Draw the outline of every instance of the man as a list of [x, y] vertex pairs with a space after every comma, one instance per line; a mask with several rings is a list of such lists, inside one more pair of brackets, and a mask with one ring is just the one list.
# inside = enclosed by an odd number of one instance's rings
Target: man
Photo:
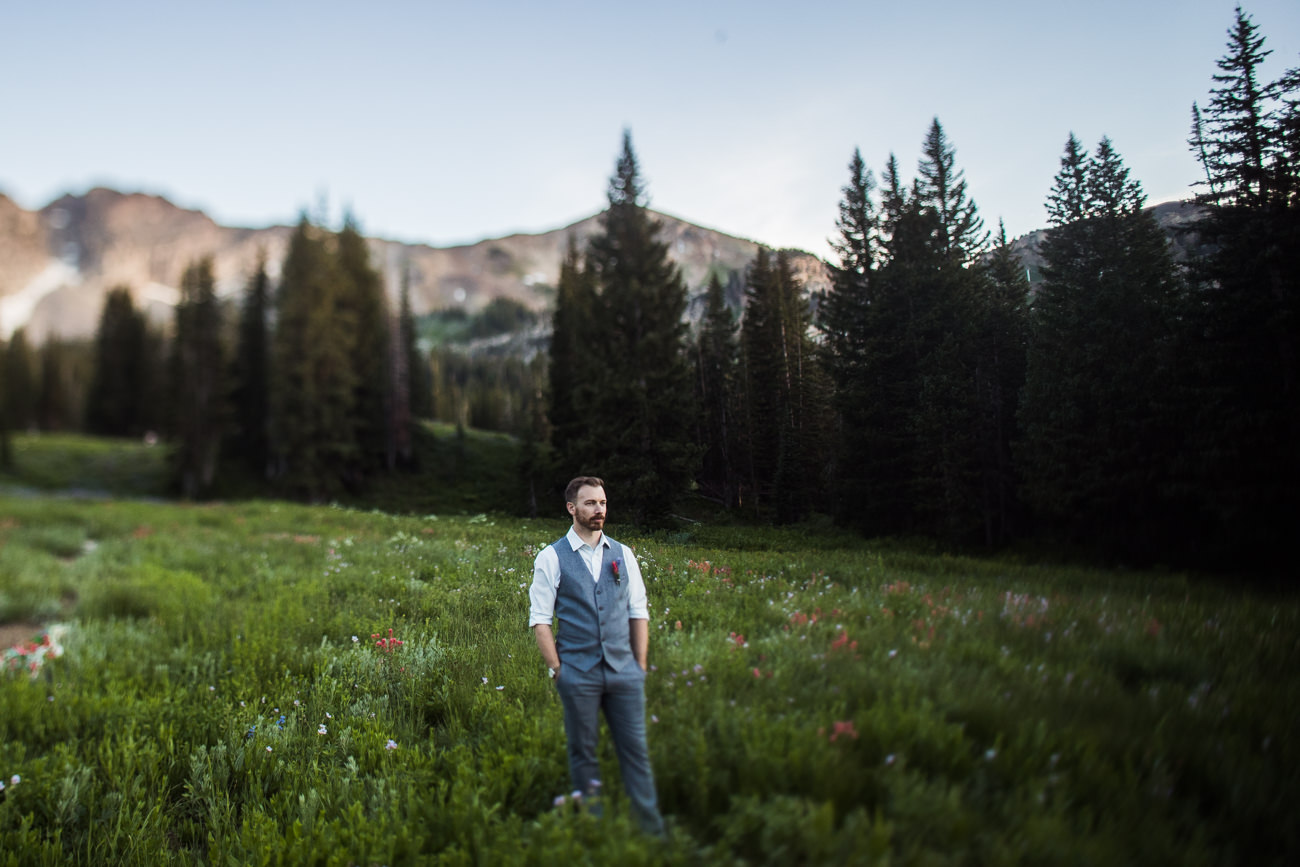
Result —
[[[607, 502], [602, 479], [586, 476], [573, 479], [565, 489], [566, 507], [574, 522], [566, 535], [540, 552], [535, 559], [529, 625], [562, 701], [572, 785], [589, 799], [596, 796], [601, 782], [597, 757], [598, 711], [603, 710], [615, 747], [632, 812], [642, 829], [655, 835], [664, 833], [646, 742], [644, 685], [648, 647], [648, 609], [642, 576], [633, 553], [603, 533]], [[558, 622], [558, 637], [552, 629], [553, 619]]]

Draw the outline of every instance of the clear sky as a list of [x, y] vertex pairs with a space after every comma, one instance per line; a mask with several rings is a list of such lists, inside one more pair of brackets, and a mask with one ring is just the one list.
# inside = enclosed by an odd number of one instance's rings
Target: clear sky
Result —
[[[1033, 0], [878, 2], [872, 0], [595, 2], [498, 0], [448, 2], [297, 2], [293, 0], [0, 2], [0, 189], [28, 209], [95, 185], [162, 194], [183, 206], [201, 208], [223, 224], [257, 227], [288, 222], [325, 201], [332, 221], [349, 205], [368, 234], [440, 246], [560, 226], [600, 210], [625, 126], [631, 129], [653, 208], [732, 234], [827, 255], [848, 160], [856, 146], [877, 175], [892, 151], [910, 180], [930, 120], [940, 118], [987, 224], [1017, 236], [1045, 224], [1043, 204], [1071, 130], [1089, 147], [1108, 134], [1152, 202], [1184, 197], [1199, 172], [1186, 147], [1192, 101], [1204, 102], [1233, 18], [1234, 0]], [[1268, 77], [1300, 64], [1300, 0], [1255, 0], [1245, 5], [1272, 47]]]

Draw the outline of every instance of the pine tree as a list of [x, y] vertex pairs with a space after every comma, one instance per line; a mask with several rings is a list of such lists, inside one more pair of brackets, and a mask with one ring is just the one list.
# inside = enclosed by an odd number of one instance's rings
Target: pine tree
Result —
[[553, 483], [561, 489], [584, 466], [588, 452], [597, 445], [590, 437], [591, 432], [586, 422], [603, 362], [594, 354], [594, 342], [599, 336], [596, 329], [597, 303], [594, 271], [587, 269], [574, 237], [570, 236], [566, 254], [561, 264], [549, 351], [548, 378], [548, 417], [558, 474]]
[[746, 273], [745, 304], [741, 333], [744, 378], [748, 464], [745, 469], [750, 500], [756, 508], [771, 503], [780, 449], [782, 407], [784, 403], [785, 374], [783, 360], [781, 302], [770, 251], [760, 246]]
[[789, 251], [783, 250], [777, 252], [774, 272], [781, 304], [785, 378], [785, 402], [780, 419], [782, 427], [777, 469], [774, 481], [778, 521], [790, 524], [809, 516], [818, 493], [825, 487], [822, 471], [822, 458], [829, 442], [830, 386], [810, 334], [811, 321], [809, 300], [803, 286], [794, 276]]
[[762, 247], [748, 270], [745, 316], [740, 337], [744, 359], [751, 499], [772, 505], [777, 521], [787, 523], [806, 517], [822, 481], [817, 462], [826, 447], [829, 386], [817, 360], [809, 330], [809, 306], [803, 288], [793, 276], [788, 251], [779, 251], [774, 258]]
[[265, 476], [271, 472], [270, 415], [270, 337], [268, 318], [270, 302], [270, 287], [264, 256], [259, 256], [258, 264], [247, 286], [241, 307], [235, 356], [232, 370], [234, 419], [232, 449], [253, 472]]
[[888, 260], [878, 276], [880, 301], [873, 325], [874, 375], [879, 379], [880, 405], [872, 410], [878, 416], [877, 497], [872, 505], [878, 530], [922, 532], [960, 541], [972, 535], [979, 525], [977, 469], [974, 460], [974, 351], [971, 330], [979, 272], [963, 266], [964, 255], [950, 247], [953, 235], [936, 210], [925, 205], [919, 195], [910, 196], [899, 217], [887, 248]]
[[923, 146], [923, 154], [919, 164], [916, 192], [922, 205], [935, 211], [942, 229], [942, 253], [956, 257], [964, 263], [974, 262], [987, 251], [989, 233], [983, 229], [983, 221], [973, 200], [969, 199], [964, 172], [956, 168], [955, 149], [948, 141], [937, 117], [933, 121]]
[[[44, 432], [56, 432], [74, 429], [78, 422], [78, 403], [73, 370], [73, 347], [65, 341], [48, 338], [41, 346], [39, 353], [40, 375], [36, 406], [37, 426]], [[96, 363], [94, 370], [97, 377], [99, 368]]]
[[1229, 30], [1228, 54], [1216, 62], [1221, 72], [1212, 76], [1215, 83], [1205, 114], [1211, 133], [1207, 138], [1198, 127], [1193, 130], [1194, 140], [1208, 175], [1210, 191], [1202, 200], [1227, 205], [1256, 206], [1266, 201], [1270, 194], [1270, 165], [1278, 156], [1279, 139], [1271, 123], [1271, 103], [1276, 94], [1276, 87], [1260, 81], [1261, 65], [1272, 52], [1263, 49], [1264, 39], [1249, 16], [1237, 6], [1234, 27]]
[[695, 348], [697, 413], [699, 428], [697, 439], [702, 451], [701, 467], [697, 480], [701, 488], [726, 506], [734, 506], [737, 501], [737, 468], [734, 444], [737, 406], [737, 326], [735, 317], [726, 301], [725, 289], [716, 272], [711, 275], [706, 292], [705, 310]]
[[390, 424], [392, 399], [390, 361], [390, 330], [386, 299], [381, 278], [371, 265], [368, 247], [353, 217], [349, 214], [335, 240], [338, 277], [341, 281], [338, 309], [354, 326], [351, 345], [356, 391], [352, 399], [350, 427], [355, 438], [357, 460], [346, 467], [346, 477], [354, 487], [360, 484], [366, 475], [384, 467], [392, 468], [396, 464], [395, 433]]
[[119, 286], [108, 293], [96, 333], [94, 377], [87, 398], [86, 425], [89, 432], [111, 436], [136, 435], [144, 431], [142, 397], [147, 391], [147, 379], [151, 372], [146, 355], [147, 329], [143, 313], [136, 309], [128, 287]]
[[1007, 542], [1017, 533], [1022, 522], [1012, 450], [1014, 441], [1018, 439], [1017, 412], [1025, 378], [1028, 291], [1029, 285], [1025, 270], [1006, 238], [1005, 229], [999, 220], [998, 240], [985, 270], [986, 283], [977, 297], [977, 347], [975, 377], [978, 413], [978, 462], [980, 469], [980, 498], [985, 544], [991, 546]]
[[3, 364], [4, 399], [3, 412], [8, 422], [9, 429], [22, 431], [35, 428], [37, 424], [37, 403], [38, 395], [36, 361], [33, 351], [25, 337], [25, 329], [19, 328], [12, 334], [4, 353]]
[[228, 420], [226, 365], [221, 339], [222, 328], [221, 311], [216, 297], [212, 258], [205, 258], [187, 267], [181, 278], [181, 297], [175, 312], [176, 327], [173, 348], [174, 379], [171, 404], [174, 414], [175, 447], [172, 456], [175, 477], [183, 497], [193, 499], [209, 492], [215, 479], [221, 443]]
[[390, 317], [390, 340], [389, 427], [392, 433], [392, 439], [394, 466], [411, 467], [414, 459], [412, 397], [413, 359], [418, 363], [414, 347], [414, 327], [410, 316], [408, 295], [404, 284], [401, 293], [398, 312]]
[[1196, 413], [1190, 424], [1191, 487], [1197, 491], [1206, 522], [1195, 535], [1217, 557], [1234, 565], [1286, 562], [1289, 552], [1282, 543], [1300, 522], [1295, 491], [1300, 484], [1300, 397], [1300, 349], [1295, 338], [1300, 329], [1300, 147], [1297, 108], [1300, 98], [1300, 75], [1294, 69], [1267, 83], [1262, 66], [1269, 53], [1256, 24], [1238, 7], [1208, 104], [1193, 127], [1192, 147], [1205, 170], [1208, 188], [1198, 198], [1208, 214], [1196, 227], [1210, 253], [1194, 267], [1195, 305], [1190, 315], [1184, 363]]
[[598, 465], [625, 513], [636, 523], [650, 524], [665, 521], [673, 504], [686, 492], [694, 473], [698, 453], [691, 437], [692, 421], [682, 408], [690, 406], [691, 378], [686, 345], [686, 289], [677, 267], [669, 260], [667, 244], [658, 238], [660, 227], [645, 207], [642, 180], [629, 133], [625, 131], [622, 151], [608, 188], [609, 209], [602, 215], [600, 230], [588, 240], [587, 262], [599, 291], [592, 341], [588, 348], [602, 364], [593, 374], [594, 398], [581, 408], [592, 432], [592, 445], [582, 457], [586, 466]]
[[1160, 533], [1170, 475], [1169, 461], [1179, 449], [1166, 399], [1172, 390], [1173, 357], [1178, 319], [1181, 313], [1181, 286], [1164, 236], [1151, 215], [1143, 210], [1144, 196], [1108, 139], [1103, 138], [1085, 167], [1081, 214], [1054, 204], [1075, 193], [1080, 153], [1071, 135], [1048, 209], [1054, 226], [1042, 245], [1045, 281], [1032, 302], [1025, 388], [1019, 416], [1025, 435], [1019, 454], [1026, 499], [1042, 516], [1075, 538], [1119, 553], [1138, 554]]
[[358, 378], [354, 363], [356, 348], [356, 311], [345, 303], [345, 282], [329, 249], [329, 237], [303, 217], [290, 240], [277, 299], [276, 327], [272, 347], [272, 427], [278, 474], [287, 489], [314, 498], [336, 491], [358, 464], [355, 406]]
[[[826, 364], [834, 389], [838, 434], [833, 473], [836, 515], [854, 524], [862, 520], [863, 493], [871, 486], [866, 457], [871, 435], [868, 416], [872, 399], [871, 340], [872, 305], [879, 244], [878, 218], [871, 197], [874, 181], [856, 148], [849, 164], [849, 183], [844, 187], [837, 227], [840, 236], [831, 243], [841, 262], [831, 270], [832, 285], [822, 310], [821, 328], [825, 336]], [[897, 192], [897, 177], [891, 173], [891, 192]]]
[[896, 156], [891, 153], [882, 174], [880, 207], [879, 212], [879, 231], [882, 243], [887, 242], [893, 236], [895, 228], [907, 205], [908, 193], [903, 181]]
[[433, 417], [433, 406], [432, 381], [427, 356], [420, 351], [416, 322], [410, 303], [410, 273], [408, 268], [404, 277], [400, 302], [401, 343], [407, 359], [409, 395], [408, 400], [412, 417], [416, 419], [429, 419]]

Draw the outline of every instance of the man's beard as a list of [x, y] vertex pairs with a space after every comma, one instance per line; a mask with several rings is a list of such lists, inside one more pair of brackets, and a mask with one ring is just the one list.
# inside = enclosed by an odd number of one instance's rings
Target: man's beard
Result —
[[604, 515], [597, 516], [586, 519], [579, 515], [577, 521], [581, 527], [589, 531], [599, 531], [603, 529]]

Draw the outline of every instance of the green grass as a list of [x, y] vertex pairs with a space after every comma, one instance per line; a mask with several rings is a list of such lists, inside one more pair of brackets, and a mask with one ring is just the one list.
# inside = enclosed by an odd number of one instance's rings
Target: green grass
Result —
[[[671, 836], [664, 842], [639, 837], [623, 812], [615, 760], [604, 744], [612, 814], [601, 821], [551, 802], [568, 789], [561, 710], [525, 625], [532, 555], [563, 532], [564, 523], [479, 516], [398, 517], [378, 512], [268, 502], [198, 505], [0, 497], [0, 619], [68, 624], [63, 653], [37, 672], [0, 673], [0, 780], [21, 775], [0, 803], [0, 864], [521, 864], [569, 862], [597, 864], [1288, 864], [1300, 849], [1291, 809], [1300, 793], [1300, 754], [1292, 734], [1300, 707], [1300, 608], [1292, 597], [1256, 595], [1181, 575], [1128, 573], [936, 554], [914, 546], [868, 542], [813, 525], [777, 531], [703, 525], [671, 535], [611, 534], [637, 548], [651, 600], [650, 746]], [[404, 643], [389, 654], [373, 644], [390, 629]]]
[[[376, 475], [361, 492], [337, 498], [342, 505], [410, 514], [475, 514], [487, 512], [520, 513], [525, 497], [517, 476], [518, 443], [506, 434], [469, 430], [459, 434], [453, 425], [427, 422], [417, 426], [414, 433], [417, 466], [412, 470]], [[169, 495], [166, 444], [151, 447], [135, 440], [116, 440], [72, 434], [19, 434], [14, 436], [14, 468], [0, 472], [0, 489], [46, 491], [90, 497], [163, 497]], [[214, 499], [262, 499], [276, 495], [274, 487], [234, 461], [223, 462], [214, 493]]]
[[13, 434], [14, 466], [10, 471], [0, 471], [0, 487], [6, 484], [42, 490], [63, 490], [97, 495], [110, 494], [121, 496], [161, 496], [166, 486], [166, 452], [162, 446], [149, 446], [138, 440], [117, 440], [73, 434], [47, 434]]

